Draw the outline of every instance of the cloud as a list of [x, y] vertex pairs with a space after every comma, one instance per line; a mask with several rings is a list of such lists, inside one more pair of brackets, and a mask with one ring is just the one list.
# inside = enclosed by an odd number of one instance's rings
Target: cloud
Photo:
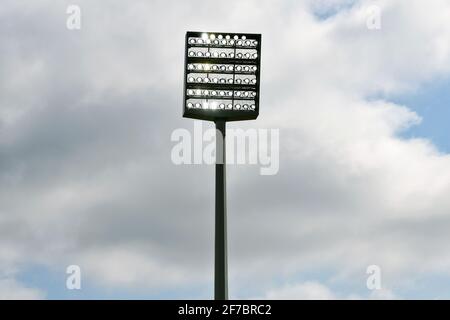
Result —
[[[382, 30], [374, 31], [366, 29], [366, 9], [373, 1], [333, 1], [333, 6], [312, 5], [311, 1], [284, 1], [275, 7], [272, 1], [207, 2], [135, 1], [126, 5], [121, 2], [80, 1], [83, 28], [78, 32], [65, 29], [66, 7], [70, 3], [7, 1], [0, 12], [0, 35], [4, 40], [1, 50], [0, 105], [0, 268], [20, 271], [29, 264], [41, 264], [52, 270], [64, 270], [68, 264], [79, 264], [89, 283], [102, 288], [139, 288], [154, 292], [209, 285], [213, 270], [213, 167], [204, 166], [175, 166], [170, 160], [170, 133], [178, 127], [193, 128], [192, 121], [181, 119], [183, 40], [186, 30], [225, 30], [263, 33], [261, 112], [258, 121], [234, 123], [229, 127], [280, 128], [280, 174], [263, 178], [253, 166], [230, 166], [227, 171], [231, 295], [281, 297], [349, 297], [357, 284], [364, 285], [367, 265], [376, 264], [382, 268], [383, 286], [409, 289], [412, 281], [434, 273], [449, 276], [448, 246], [450, 158], [425, 139], [404, 139], [398, 135], [422, 119], [407, 107], [389, 102], [390, 94], [405, 94], [449, 73], [450, 5], [444, 0], [432, 1], [424, 11], [422, 1], [376, 1], [382, 10]], [[328, 275], [320, 283], [306, 281], [279, 288], [274, 283], [295, 283], [293, 277], [313, 271]], [[319, 10], [335, 12], [325, 20], [316, 17]], [[210, 12], [222, 12], [220, 20]], [[345, 287], [334, 295], [334, 287]]]
[[0, 281], [0, 300], [30, 300], [45, 299], [45, 294], [41, 290], [33, 288], [29, 288], [18, 282], [13, 279], [2, 278]]
[[176, 288], [198, 280], [203, 280], [196, 274], [190, 275], [188, 271], [176, 265], [171, 265], [170, 261], [166, 262], [162, 262], [156, 261], [149, 252], [138, 251], [134, 248], [130, 247], [120, 248], [104, 248], [103, 246], [101, 250], [91, 250], [75, 260], [80, 262], [81, 269], [86, 271], [87, 281], [96, 281], [107, 287], [124, 288], [134, 287], [143, 288], [148, 287], [154, 291], [164, 289]]
[[381, 290], [375, 290], [371, 292], [370, 298], [376, 300], [389, 300], [398, 299], [394, 293], [392, 291], [384, 289], [379, 289]]
[[350, 293], [344, 296], [337, 294], [324, 284], [314, 281], [306, 281], [306, 282], [290, 284], [279, 287], [268, 289], [263, 297], [253, 298], [257, 300], [261, 299], [274, 300], [334, 300], [338, 299], [355, 300], [367, 299], [376, 300], [388, 300], [399, 299], [390, 289], [379, 289], [370, 291], [370, 294], [362, 296], [356, 293]]
[[313, 282], [306, 282], [301, 284], [291, 285], [285, 286], [280, 288], [271, 290], [267, 292], [265, 298], [271, 300], [329, 300], [336, 299], [335, 295], [331, 292], [329, 288], [319, 283]]

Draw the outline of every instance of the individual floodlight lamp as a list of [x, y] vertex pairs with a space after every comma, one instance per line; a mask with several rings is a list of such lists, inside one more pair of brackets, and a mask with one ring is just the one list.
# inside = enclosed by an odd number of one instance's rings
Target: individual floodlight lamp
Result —
[[227, 270], [227, 235], [226, 210], [225, 147], [226, 121], [252, 120], [257, 118], [259, 114], [260, 88], [261, 34], [226, 33], [222, 32], [186, 32], [185, 47], [183, 117], [204, 120], [214, 121], [216, 125], [216, 132], [221, 135], [216, 137], [216, 167], [215, 198], [215, 271], [214, 294], [216, 300], [224, 300], [228, 299]]

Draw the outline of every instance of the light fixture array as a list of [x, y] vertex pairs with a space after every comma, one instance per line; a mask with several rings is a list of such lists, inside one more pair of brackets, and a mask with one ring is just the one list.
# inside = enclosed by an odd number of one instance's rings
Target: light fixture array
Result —
[[220, 119], [229, 120], [243, 120], [256, 118], [259, 112], [260, 43], [262, 37], [258, 34], [236, 34], [188, 32], [186, 38], [184, 112], [184, 116], [195, 118], [211, 120]]

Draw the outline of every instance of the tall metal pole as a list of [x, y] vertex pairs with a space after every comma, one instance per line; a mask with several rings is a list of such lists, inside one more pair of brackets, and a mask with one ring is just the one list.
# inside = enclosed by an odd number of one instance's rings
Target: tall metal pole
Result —
[[227, 231], [226, 208], [226, 147], [225, 139], [226, 133], [226, 121], [216, 121], [216, 147], [215, 188], [215, 274], [214, 291], [215, 300], [228, 300], [228, 282], [227, 253]]

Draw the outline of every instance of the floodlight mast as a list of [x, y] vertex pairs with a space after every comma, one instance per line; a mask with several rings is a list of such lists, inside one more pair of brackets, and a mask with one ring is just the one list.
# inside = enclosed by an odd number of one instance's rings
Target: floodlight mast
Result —
[[226, 204], [226, 122], [219, 120], [215, 122], [216, 126], [216, 153], [215, 176], [215, 255], [214, 294], [215, 300], [228, 300], [228, 278], [227, 247], [227, 227]]
[[216, 128], [215, 198], [215, 235], [214, 296], [215, 300], [228, 300], [227, 230], [226, 199], [226, 121], [253, 120], [259, 116], [260, 62], [261, 34], [206, 32], [187, 32], [185, 42], [186, 47], [184, 68], [185, 72], [183, 108], [183, 117], [205, 120], [214, 121]]

